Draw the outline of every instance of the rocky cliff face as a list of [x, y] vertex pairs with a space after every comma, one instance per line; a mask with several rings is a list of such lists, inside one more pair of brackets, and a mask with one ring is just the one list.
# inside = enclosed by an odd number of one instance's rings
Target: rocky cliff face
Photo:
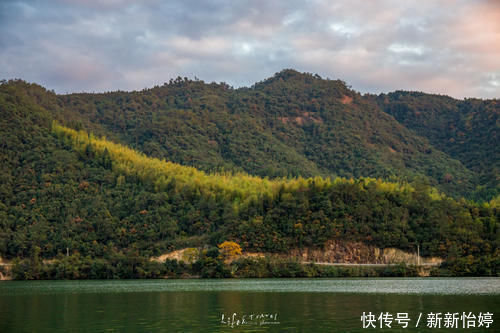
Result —
[[[309, 248], [297, 249], [292, 249], [287, 256], [301, 261], [323, 263], [337, 263], [360, 264], [395, 264], [403, 262], [407, 264], [417, 264], [417, 253], [409, 253], [393, 248], [380, 249], [373, 246], [366, 245], [360, 242], [347, 242], [336, 240], [332, 240], [327, 242], [324, 249], [313, 249]], [[444, 261], [440, 258], [424, 258], [420, 257], [420, 264], [438, 264]]]

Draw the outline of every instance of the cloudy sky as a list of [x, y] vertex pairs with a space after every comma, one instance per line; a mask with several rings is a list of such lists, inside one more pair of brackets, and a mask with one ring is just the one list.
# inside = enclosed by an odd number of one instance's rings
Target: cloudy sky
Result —
[[224, 81], [236, 87], [252, 85], [287, 67], [345, 81], [358, 91], [377, 93], [401, 89], [440, 93], [458, 97], [500, 98], [500, 0], [383, 0], [377, 1], [357, 0], [335, 1], [307, 0], [301, 1], [247, 0], [180, 1], [146, 0], [58, 0], [48, 1], [26, 0], [0, 0], [0, 79], [20, 78], [41, 84], [60, 93], [84, 91], [138, 90], [160, 84], [178, 76], [197, 77], [206, 81]]

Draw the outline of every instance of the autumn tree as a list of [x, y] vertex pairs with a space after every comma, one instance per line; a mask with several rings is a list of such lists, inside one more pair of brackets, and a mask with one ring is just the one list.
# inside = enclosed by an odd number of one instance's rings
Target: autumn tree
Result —
[[242, 254], [241, 246], [237, 243], [232, 241], [226, 241], [218, 245], [219, 248], [222, 255], [225, 260], [229, 260], [233, 259]]

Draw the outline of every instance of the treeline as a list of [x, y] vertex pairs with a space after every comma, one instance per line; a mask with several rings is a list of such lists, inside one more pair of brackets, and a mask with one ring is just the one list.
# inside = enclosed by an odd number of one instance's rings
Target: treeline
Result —
[[83, 257], [77, 254], [66, 257], [62, 256], [48, 263], [43, 263], [40, 257], [33, 257], [23, 260], [15, 259], [11, 272], [13, 279], [20, 280], [103, 279], [128, 279], [191, 278], [308, 278], [331, 277], [405, 277], [418, 276], [418, 269], [414, 266], [408, 266], [404, 264], [384, 267], [366, 267], [360, 266], [350, 267], [304, 264], [291, 260], [271, 258], [240, 258], [229, 263], [225, 262], [216, 248], [211, 248], [192, 262], [179, 261], [175, 259], [167, 259], [163, 262], [151, 261], [132, 253], [118, 253], [108, 257], [100, 258]]
[[[301, 263], [295, 260], [266, 257], [258, 258], [241, 257], [229, 262], [225, 260], [216, 246], [203, 251], [191, 260], [186, 261], [167, 258], [164, 262], [152, 261], [140, 256], [136, 253], [115, 253], [101, 258], [83, 257], [78, 254], [67, 256], [61, 256], [45, 263], [36, 251], [30, 258], [22, 260], [18, 259], [14, 260], [10, 275], [17, 280], [105, 279], [146, 279], [185, 278], [313, 278], [356, 277], [411, 277], [420, 276], [419, 267], [403, 263], [383, 267], [357, 266], [333, 266]], [[495, 270], [498, 266], [500, 258], [496, 257], [493, 261], [475, 260], [468, 258], [462, 258], [451, 262], [447, 262], [440, 267], [430, 269], [430, 276], [495, 276]]]

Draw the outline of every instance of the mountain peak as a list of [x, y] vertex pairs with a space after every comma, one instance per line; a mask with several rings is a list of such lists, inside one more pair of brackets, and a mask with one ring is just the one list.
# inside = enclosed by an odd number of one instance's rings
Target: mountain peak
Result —
[[276, 73], [273, 76], [266, 79], [255, 84], [253, 87], [259, 89], [272, 87], [281, 87], [287, 90], [297, 90], [303, 92], [303, 89], [317, 88], [341, 96], [349, 94], [350, 89], [343, 80], [332, 80], [328, 78], [324, 79], [320, 75], [307, 72], [302, 72], [292, 69], [284, 69]]
[[300, 72], [296, 70], [292, 69], [284, 69], [279, 72], [275, 73], [273, 76], [256, 84], [262, 83], [267, 84], [275, 82], [292, 81], [306, 81], [304, 82], [309, 83], [315, 80], [320, 80], [322, 79], [318, 74], [314, 74], [305, 72]]

